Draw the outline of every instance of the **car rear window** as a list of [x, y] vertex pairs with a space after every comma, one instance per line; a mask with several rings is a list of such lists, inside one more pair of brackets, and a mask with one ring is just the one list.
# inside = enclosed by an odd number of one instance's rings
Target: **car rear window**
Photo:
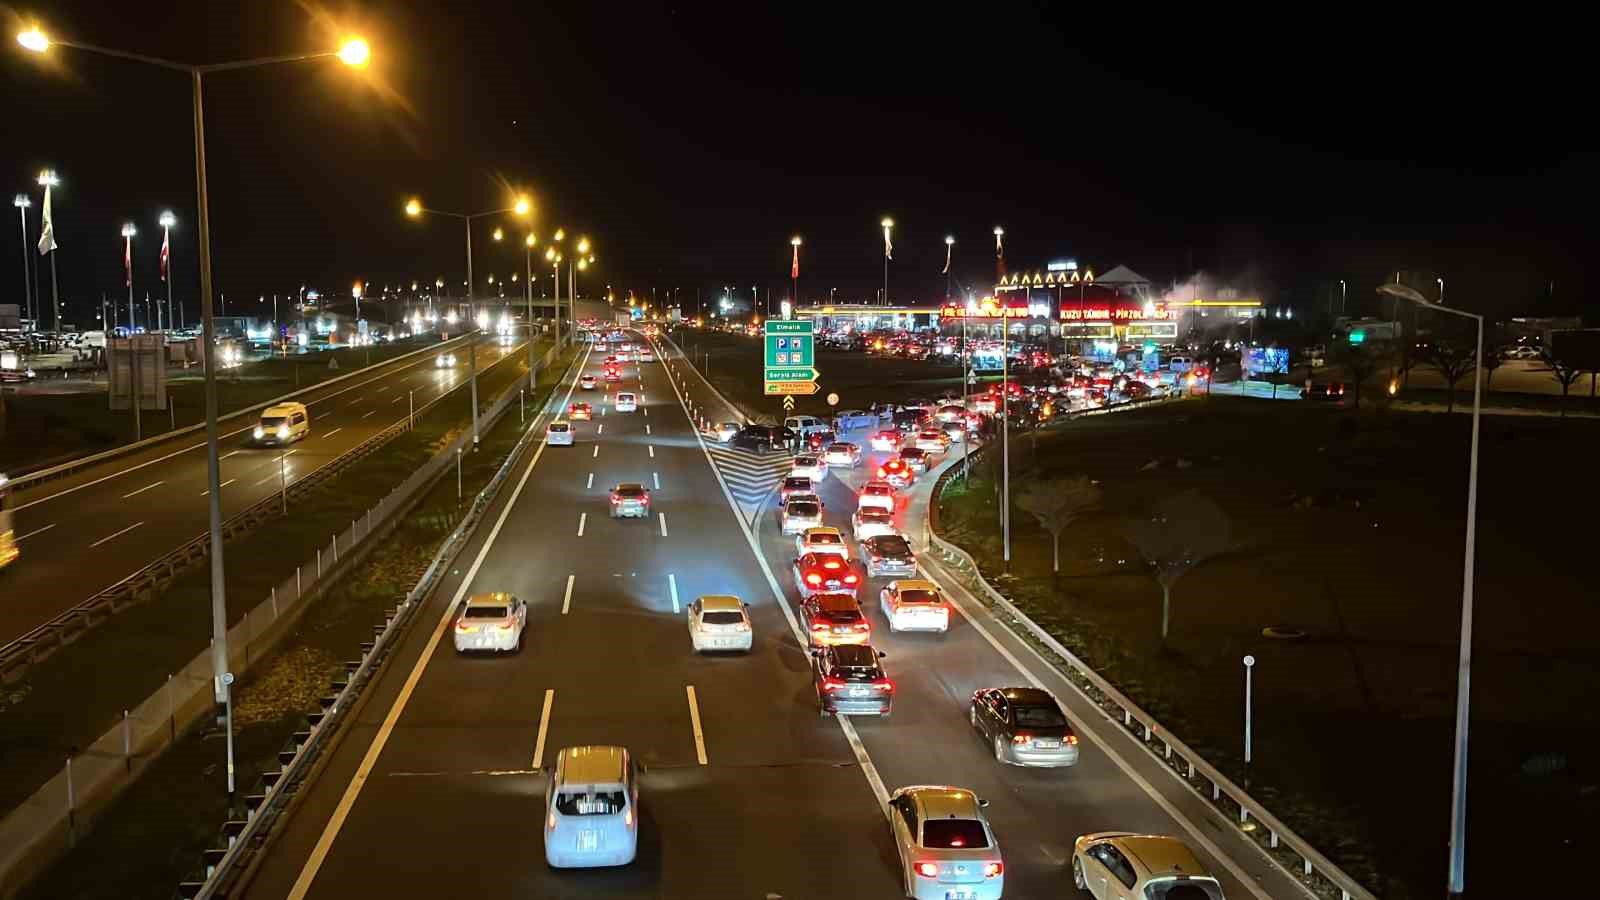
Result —
[[842, 538], [838, 534], [826, 532], [809, 535], [807, 539], [808, 543], [819, 545], [829, 544], [830, 545], [842, 543]]
[[1223, 900], [1223, 894], [1219, 885], [1208, 881], [1174, 880], [1167, 880], [1148, 885], [1143, 896], [1148, 900]]
[[569, 429], [569, 425], [562, 423], [557, 423], [549, 425], [549, 431], [553, 433], [566, 433]]
[[926, 820], [923, 827], [923, 846], [933, 849], [953, 849], [984, 848], [988, 847], [987, 835], [981, 823], [977, 820], [947, 818]]
[[901, 451], [901, 457], [907, 459], [919, 459], [924, 457], [925, 452], [918, 448], [906, 448]]
[[909, 546], [903, 538], [897, 535], [885, 535], [870, 539], [869, 543], [874, 551], [881, 555], [896, 556], [907, 555], [910, 551]]
[[873, 486], [869, 485], [864, 489], [864, 493], [870, 495], [881, 496], [892, 495], [893, 491], [891, 487], [883, 486]]
[[798, 489], [805, 490], [811, 488], [812, 482], [810, 478], [805, 476], [791, 476], [784, 479], [783, 487], [787, 489]]
[[1034, 705], [1014, 706], [1017, 725], [1025, 727], [1046, 728], [1055, 728], [1064, 727], [1067, 723], [1061, 712], [1055, 706]]
[[847, 443], [833, 443], [828, 448], [828, 452], [833, 453], [849, 453], [855, 448]]
[[736, 611], [707, 611], [702, 614], [703, 623], [723, 625], [737, 624], [743, 621], [743, 615]]
[[807, 517], [817, 515], [819, 511], [818, 505], [812, 501], [791, 501], [786, 507], [787, 513], [791, 516]]
[[625, 794], [621, 789], [612, 791], [582, 792], [558, 792], [555, 807], [560, 814], [570, 816], [609, 815], [621, 813], [625, 805]]
[[646, 493], [642, 486], [636, 484], [634, 485], [620, 485], [615, 492], [620, 496], [632, 498], [641, 497]]
[[926, 604], [937, 603], [939, 598], [936, 593], [929, 591], [918, 589], [902, 590], [899, 595], [901, 602], [913, 604], [924, 603]]
[[470, 619], [503, 618], [508, 614], [504, 606], [470, 606], [465, 610], [464, 617]]
[[617, 398], [618, 402], [631, 402], [635, 400], [635, 395], [628, 393], [618, 393]]
[[817, 458], [810, 456], [796, 456], [793, 461], [793, 465], [800, 468], [813, 467], [817, 465]]

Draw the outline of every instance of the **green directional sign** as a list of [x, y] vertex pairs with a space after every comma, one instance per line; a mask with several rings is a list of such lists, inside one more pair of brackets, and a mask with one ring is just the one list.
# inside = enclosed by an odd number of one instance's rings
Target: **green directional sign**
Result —
[[770, 382], [785, 381], [813, 381], [821, 374], [813, 367], [766, 367], [764, 376], [765, 380]]
[[813, 333], [813, 322], [809, 320], [769, 320], [763, 324], [765, 328], [764, 339], [765, 346], [764, 365], [769, 369], [776, 367], [812, 367], [815, 361], [815, 345]]

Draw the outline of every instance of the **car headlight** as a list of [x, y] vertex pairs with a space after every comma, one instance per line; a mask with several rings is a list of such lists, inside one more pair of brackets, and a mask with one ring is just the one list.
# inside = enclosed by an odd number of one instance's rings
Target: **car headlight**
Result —
[[254, 428], [253, 437], [258, 440], [264, 437], [264, 429], [259, 425]]
[[280, 438], [287, 438], [289, 435], [289, 428], [286, 424], [278, 426], [277, 435]]

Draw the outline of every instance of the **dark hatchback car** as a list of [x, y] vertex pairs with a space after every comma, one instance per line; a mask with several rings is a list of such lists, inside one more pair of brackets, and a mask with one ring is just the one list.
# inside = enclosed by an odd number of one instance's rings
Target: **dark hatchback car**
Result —
[[892, 710], [894, 686], [878, 662], [885, 655], [864, 644], [819, 647], [813, 651], [813, 667], [814, 685], [819, 704], [819, 714], [890, 716]]
[[729, 442], [731, 446], [764, 454], [770, 450], [787, 451], [794, 437], [793, 431], [780, 426], [748, 425], [733, 435]]
[[916, 573], [916, 562], [915, 557], [907, 541], [898, 534], [874, 536], [862, 542], [863, 551], [862, 555], [870, 577], [886, 576], [895, 577], [913, 577]]
[[1055, 698], [1045, 690], [1028, 687], [979, 689], [972, 697], [969, 718], [974, 729], [990, 743], [997, 761], [1015, 765], [1037, 767], [1066, 767], [1076, 765], [1079, 757], [1077, 737]]

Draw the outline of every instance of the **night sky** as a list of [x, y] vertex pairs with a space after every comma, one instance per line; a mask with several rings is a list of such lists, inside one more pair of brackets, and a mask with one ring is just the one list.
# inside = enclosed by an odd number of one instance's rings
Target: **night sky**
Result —
[[[43, 61], [13, 43], [18, 17], [35, 18], [53, 35], [198, 63], [336, 47], [347, 30], [367, 37], [375, 64], [360, 75], [329, 61], [208, 76], [207, 109], [216, 283], [234, 313], [243, 299], [307, 286], [346, 293], [355, 279], [376, 285], [463, 279], [461, 225], [442, 218], [416, 224], [400, 212], [413, 193], [435, 208], [474, 211], [503, 205], [510, 185], [535, 196], [541, 237], [562, 225], [597, 242], [599, 283], [649, 296], [651, 288], [788, 290], [789, 235], [803, 233], [802, 295], [871, 298], [883, 279], [880, 217], [895, 218], [892, 299], [931, 301], [943, 295], [943, 235], [955, 234], [957, 283], [981, 290], [993, 276], [993, 225], [1002, 223], [1013, 269], [1070, 257], [1103, 270], [1121, 262], [1163, 284], [1201, 268], [1275, 304], [1320, 305], [1341, 276], [1357, 305], [1398, 268], [1419, 286], [1444, 276], [1451, 304], [1499, 315], [1585, 311], [1594, 262], [1595, 167], [1582, 47], [1545, 23], [1378, 20], [1312, 21], [1310, 10], [1276, 19], [1173, 18], [1152, 9], [1124, 20], [1085, 18], [1081, 5], [417, 3], [332, 7], [253, 2], [75, 3], [6, 10], [1, 191], [34, 190], [29, 224], [38, 238], [37, 170], [54, 166], [65, 182], [55, 197], [60, 271], [70, 322], [122, 287], [120, 223], [137, 223], [135, 290], [157, 292], [158, 211], [172, 207], [177, 295], [193, 299], [197, 286], [191, 110], [185, 76], [59, 48]], [[489, 220], [476, 233], [476, 275], [520, 270], [521, 248], [492, 246]], [[21, 301], [20, 232], [14, 215], [0, 254], [0, 302]]]

